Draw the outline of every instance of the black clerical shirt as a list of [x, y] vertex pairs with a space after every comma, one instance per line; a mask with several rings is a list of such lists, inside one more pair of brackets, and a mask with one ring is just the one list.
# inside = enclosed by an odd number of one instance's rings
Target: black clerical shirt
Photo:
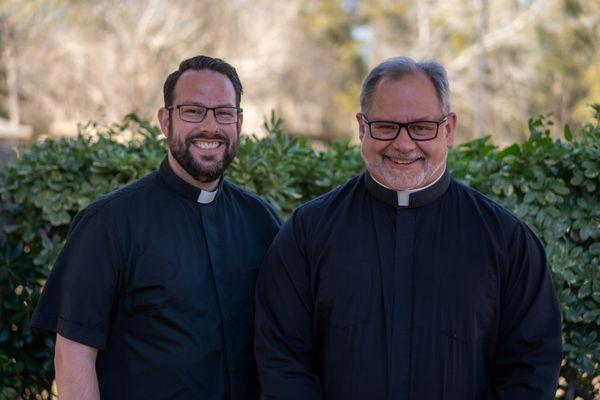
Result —
[[34, 327], [57, 332], [67, 338], [99, 349], [96, 366], [102, 399], [257, 399], [260, 393], [253, 353], [253, 300], [255, 279], [266, 250], [279, 227], [279, 220], [272, 208], [256, 196], [224, 180], [220, 183], [216, 195], [202, 191], [185, 182], [174, 173], [165, 159], [159, 170], [122, 189], [100, 198], [78, 214], [72, 223], [66, 244], [51, 272], [32, 322]]
[[398, 205], [399, 194], [380, 186], [366, 172], [333, 191], [298, 208], [278, 234], [267, 255], [257, 283], [256, 347], [260, 378], [266, 400], [432, 399], [459, 400], [503, 399], [510, 400], [553, 399], [561, 360], [561, 324], [558, 306], [542, 246], [527, 226], [493, 201], [452, 179], [446, 173], [433, 186], [410, 195], [407, 206]]

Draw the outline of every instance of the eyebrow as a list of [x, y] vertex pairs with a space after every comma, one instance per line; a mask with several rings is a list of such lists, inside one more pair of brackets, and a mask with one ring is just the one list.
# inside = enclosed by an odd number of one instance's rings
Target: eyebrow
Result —
[[229, 103], [226, 103], [218, 104], [212, 107], [210, 107], [206, 105], [201, 103], [188, 101], [183, 101], [185, 102], [180, 103], [180, 105], [193, 106], [197, 106], [213, 108], [236, 108], [236, 106]]
[[438, 118], [430, 116], [421, 116], [415, 119], [411, 119], [407, 121], [403, 122], [399, 121], [386, 119], [376, 118], [371, 119], [367, 117], [368, 120], [372, 122], [377, 122], [379, 121], [384, 122], [405, 123], [409, 123], [427, 121], [437, 122], [442, 120], [447, 116], [442, 114], [441, 118]]

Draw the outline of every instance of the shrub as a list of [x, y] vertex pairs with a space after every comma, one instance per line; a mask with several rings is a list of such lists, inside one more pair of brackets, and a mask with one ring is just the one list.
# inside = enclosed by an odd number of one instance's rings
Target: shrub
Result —
[[[49, 396], [53, 375], [53, 339], [30, 329], [29, 321], [40, 296], [40, 292], [54, 260], [63, 246], [69, 223], [76, 213], [96, 197], [142, 176], [157, 165], [164, 155], [164, 145], [159, 138], [160, 130], [133, 116], [127, 116], [123, 123], [106, 128], [99, 128], [92, 124], [81, 128], [80, 135], [74, 139], [46, 140], [26, 149], [16, 164], [6, 167], [0, 175], [0, 201], [5, 203], [3, 213], [7, 221], [4, 229], [8, 236], [0, 247], [0, 343], [0, 400], [13, 398], [15, 392], [25, 399]], [[119, 141], [123, 136], [131, 139], [123, 144]]]
[[567, 125], [564, 129], [564, 140], [553, 140], [550, 135], [551, 119], [541, 117], [529, 121], [530, 138], [521, 145], [516, 144], [501, 150], [489, 144], [489, 137], [464, 144], [450, 153], [449, 162], [455, 176], [500, 202], [528, 224], [535, 231], [545, 247], [562, 313], [565, 362], [561, 374], [569, 383], [571, 392], [591, 392], [592, 380], [600, 375], [600, 152], [600, 103], [593, 106], [595, 113], [595, 123], [585, 125], [579, 132], [573, 133]]
[[269, 121], [265, 121], [264, 128], [268, 135], [262, 138], [252, 137], [244, 137], [240, 146], [238, 155], [227, 172], [228, 177], [238, 184], [260, 195], [268, 201], [284, 219], [299, 205], [338, 186], [362, 170], [363, 163], [356, 146], [351, 145], [347, 140], [333, 141], [325, 152], [315, 152], [310, 146], [307, 137], [290, 138], [281, 130], [283, 119], [277, 118], [273, 112]]
[[[79, 210], [99, 195], [137, 179], [158, 166], [165, 153], [165, 143], [157, 127], [130, 115], [121, 123], [105, 128], [90, 125], [83, 127], [77, 138], [44, 141], [28, 148], [17, 162], [0, 173], [0, 196], [5, 205], [2, 212], [8, 223], [5, 227], [6, 239], [0, 245], [0, 295], [3, 300], [0, 306], [0, 399], [47, 397], [53, 376], [52, 367], [53, 341], [50, 336], [31, 330], [28, 323], [51, 265], [63, 245], [69, 222]], [[449, 162], [453, 175], [504, 204], [534, 229], [546, 247], [563, 315], [565, 350], [565, 363], [562, 373], [569, 383], [570, 390], [591, 393], [591, 378], [599, 375], [600, 287], [599, 265], [600, 243], [600, 206], [598, 191], [600, 163], [600, 105], [597, 105], [596, 125], [588, 124], [575, 134], [565, 127], [565, 141], [550, 139], [547, 117], [530, 120], [531, 136], [525, 143], [501, 150], [489, 143], [489, 137], [457, 146], [449, 153]], [[281, 121], [273, 113], [264, 126], [269, 135], [263, 138], [243, 137], [236, 158], [227, 173], [230, 179], [266, 198], [285, 219], [297, 205], [339, 185], [364, 168], [357, 147], [346, 141], [335, 141], [323, 152], [313, 151], [306, 138], [290, 138], [282, 132]]]

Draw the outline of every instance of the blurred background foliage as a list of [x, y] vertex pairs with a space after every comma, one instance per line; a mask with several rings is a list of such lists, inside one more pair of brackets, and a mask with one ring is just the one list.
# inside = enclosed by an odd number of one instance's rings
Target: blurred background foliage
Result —
[[[29, 320], [53, 262], [64, 243], [69, 223], [76, 213], [97, 197], [139, 178], [158, 166], [165, 154], [165, 141], [158, 127], [134, 115], [129, 115], [122, 122], [108, 126], [92, 124], [81, 126], [77, 137], [41, 141], [25, 149], [17, 162], [0, 172], [0, 201], [5, 224], [0, 244], [0, 399], [49, 397], [52, 376], [53, 338], [30, 329]], [[600, 248], [600, 106], [596, 104], [593, 109], [596, 117], [576, 130], [565, 125], [562, 139], [554, 139], [549, 135], [554, 121], [546, 117], [529, 119], [528, 140], [502, 149], [490, 143], [490, 138], [486, 137], [462, 144], [449, 152], [449, 167], [453, 175], [495, 199], [528, 223], [539, 236], [546, 249], [563, 316], [565, 351], [559, 397], [570, 400], [577, 397], [592, 399], [594, 390], [600, 396]], [[334, 141], [323, 151], [315, 151], [306, 137], [290, 137], [283, 129], [283, 120], [273, 113], [264, 123], [265, 136], [242, 136], [238, 156], [227, 172], [229, 179], [257, 193], [269, 201], [284, 219], [298, 205], [334, 188], [362, 171], [363, 165], [357, 146], [344, 139]]]
[[[22, 124], [33, 127], [34, 136], [72, 134], [78, 121], [94, 120], [109, 123], [133, 112], [150, 121], [161, 104], [162, 81], [180, 60], [201, 53], [221, 57], [236, 66], [247, 91], [244, 100], [246, 130], [257, 133], [265, 111], [273, 109], [286, 116], [286, 131], [292, 135], [300, 132], [325, 142], [337, 137], [356, 139], [354, 117], [357, 110], [360, 84], [367, 71], [383, 59], [398, 55], [437, 59], [448, 68], [455, 108], [460, 117], [460, 141], [492, 135], [492, 143], [503, 145], [526, 139], [527, 117], [552, 111], [559, 128], [568, 123], [574, 127], [587, 116], [587, 105], [600, 100], [600, 1], [580, 0], [288, 0], [281, 2], [266, 0], [199, 0], [3, 0], [0, 5], [0, 115], [15, 125]], [[561, 133], [552, 129], [555, 138]]]

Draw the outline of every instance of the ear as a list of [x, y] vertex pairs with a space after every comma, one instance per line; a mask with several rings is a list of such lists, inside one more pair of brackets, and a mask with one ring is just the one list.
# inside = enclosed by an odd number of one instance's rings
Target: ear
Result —
[[448, 118], [447, 122], [444, 127], [444, 129], [445, 139], [448, 147], [452, 146], [454, 142], [456, 129], [457, 129], [457, 115], [453, 112], [452, 112], [448, 114]]
[[359, 125], [359, 138], [361, 141], [361, 143], [363, 139], [366, 131], [366, 127], [361, 113], [360, 112], [356, 114], [356, 118]]
[[165, 107], [159, 109], [157, 115], [161, 130], [165, 137], [168, 137], [170, 121], [169, 118], [169, 109], [168, 111]]

